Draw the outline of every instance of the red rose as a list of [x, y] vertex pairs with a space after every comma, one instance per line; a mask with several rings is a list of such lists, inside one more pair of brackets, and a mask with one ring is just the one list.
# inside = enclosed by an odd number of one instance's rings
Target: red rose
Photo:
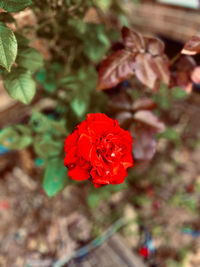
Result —
[[68, 174], [72, 179], [80, 181], [82, 180], [91, 179], [95, 186], [96, 187], [100, 187], [107, 184], [119, 184], [124, 182], [124, 179], [127, 175], [127, 168], [133, 166], [132, 147], [133, 140], [129, 132], [121, 129], [117, 121], [112, 119], [101, 113], [87, 115], [87, 119], [78, 125], [74, 131], [65, 139], [65, 150], [66, 156], [64, 162], [64, 164], [69, 170]]

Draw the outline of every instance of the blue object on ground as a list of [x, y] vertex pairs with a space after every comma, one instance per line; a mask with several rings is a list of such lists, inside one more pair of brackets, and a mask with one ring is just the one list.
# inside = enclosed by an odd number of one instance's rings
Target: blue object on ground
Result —
[[199, 237], [200, 236], [200, 232], [199, 231], [188, 228], [184, 228], [182, 231], [184, 234], [188, 234], [195, 238]]
[[1, 145], [0, 146], [0, 155], [3, 155], [7, 153], [8, 151], [9, 153], [9, 149], [6, 148]]

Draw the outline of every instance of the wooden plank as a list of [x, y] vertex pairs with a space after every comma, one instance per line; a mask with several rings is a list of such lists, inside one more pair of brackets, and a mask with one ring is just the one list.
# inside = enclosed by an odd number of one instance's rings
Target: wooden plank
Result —
[[140, 5], [136, 5], [129, 3], [124, 6], [125, 10], [133, 28], [147, 34], [149, 33], [157, 35], [161, 35], [178, 41], [184, 42], [190, 38], [190, 37], [198, 32], [200, 28], [200, 12], [196, 10], [181, 9], [177, 9], [173, 7], [158, 4], [150, 3], [144, 3]]
[[82, 259], [76, 259], [72, 261], [67, 265], [70, 267], [123, 267], [146, 267], [146, 266], [143, 262], [127, 245], [123, 237], [118, 234], [115, 234], [99, 247], [91, 251], [87, 256]]

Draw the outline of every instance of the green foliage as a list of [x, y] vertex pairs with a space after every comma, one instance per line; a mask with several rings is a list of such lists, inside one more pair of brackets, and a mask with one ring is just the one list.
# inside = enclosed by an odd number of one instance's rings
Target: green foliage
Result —
[[27, 48], [28, 44], [29, 44], [29, 40], [24, 36], [20, 33], [19, 32], [15, 32], [15, 37], [16, 37], [19, 49]]
[[46, 133], [53, 134], [57, 136], [64, 135], [66, 135], [67, 131], [65, 124], [65, 120], [56, 121], [52, 119], [49, 118], [40, 112], [39, 111], [35, 111], [32, 115], [29, 122], [31, 127], [34, 132], [42, 134]]
[[183, 100], [183, 99], [187, 98], [188, 95], [182, 88], [178, 87], [173, 87], [171, 90], [172, 95], [173, 99], [179, 100]]
[[36, 78], [39, 83], [41, 83], [44, 88], [47, 92], [52, 93], [56, 90], [57, 86], [57, 83], [56, 74], [53, 70], [52, 72], [52, 68], [48, 69], [50, 70], [44, 69], [39, 70], [37, 74], [36, 73]]
[[38, 111], [34, 111], [32, 115], [29, 122], [30, 127], [34, 135], [33, 142], [33, 144], [34, 150], [37, 156], [46, 162], [53, 157], [59, 157], [59, 155], [63, 152], [64, 144], [64, 138], [66, 137], [67, 133], [66, 127], [66, 123], [63, 119], [58, 121], [43, 114]]
[[35, 131], [37, 133], [41, 133], [50, 132], [52, 128], [51, 127], [51, 121], [43, 114], [37, 111], [34, 111], [30, 119], [30, 125], [34, 132]]
[[3, 129], [0, 133], [0, 144], [9, 149], [14, 150], [19, 150], [24, 148], [28, 146], [32, 143], [32, 139], [31, 132], [29, 128], [23, 125], [17, 125], [13, 126], [10, 126], [6, 128]]
[[184, 194], [186, 193], [181, 190], [179, 191], [175, 194], [171, 200], [171, 202], [174, 206], [179, 207], [183, 207], [187, 209], [191, 212], [196, 213], [198, 208], [198, 204], [196, 198], [195, 200], [194, 196], [188, 196]]
[[9, 95], [15, 99], [25, 104], [29, 104], [35, 95], [36, 89], [35, 83], [32, 77], [32, 75], [30, 71], [19, 67], [12, 69], [12, 72], [3, 74], [3, 78], [4, 86]]
[[110, 7], [112, 3], [112, 0], [96, 0], [96, 5], [100, 7], [98, 8], [100, 8], [104, 11], [108, 10]]
[[16, 12], [20, 11], [24, 9], [33, 3], [32, 2], [31, 0], [1, 0], [0, 3], [0, 7], [9, 12]]
[[183, 100], [187, 98], [188, 96], [188, 95], [182, 88], [178, 87], [174, 87], [170, 89], [164, 84], [162, 84], [159, 89], [157, 93], [153, 96], [153, 100], [157, 103], [158, 107], [164, 110], [169, 110], [172, 105], [173, 101], [179, 100]]
[[63, 146], [61, 142], [53, 140], [52, 136], [45, 134], [46, 135], [34, 137], [34, 141], [33, 144], [36, 155], [44, 159], [48, 159], [53, 157], [55, 156], [59, 156], [60, 153]]
[[87, 105], [86, 107], [87, 103], [84, 100], [80, 99], [74, 98], [71, 103], [71, 107], [74, 112], [75, 112], [78, 117], [82, 117], [85, 113], [87, 109]]
[[182, 263], [176, 261], [171, 259], [167, 260], [167, 266], [170, 267], [183, 267]]
[[171, 104], [169, 96], [169, 91], [168, 87], [164, 84], [162, 84], [159, 89], [159, 90], [153, 97], [153, 99], [161, 109], [166, 110], [168, 110], [170, 108]]
[[45, 171], [43, 185], [46, 192], [49, 197], [51, 197], [55, 195], [61, 190], [63, 189], [66, 184], [66, 169], [63, 165], [63, 163], [60, 159], [54, 158], [56, 159], [51, 159], [48, 163]]
[[167, 127], [164, 132], [163, 132], [159, 134], [157, 134], [157, 138], [163, 138], [173, 142], [175, 144], [179, 144], [180, 142], [180, 137], [176, 130], [170, 127]]
[[79, 70], [72, 75], [65, 77], [60, 80], [60, 85], [65, 87], [67, 91], [67, 96], [70, 101], [70, 105], [75, 114], [80, 118], [84, 116], [88, 110], [90, 103], [91, 95], [94, 90], [95, 90], [97, 81], [97, 76], [96, 72], [93, 67], [89, 67], [87, 68], [83, 68]]
[[100, 61], [103, 57], [108, 49], [110, 45], [109, 39], [108, 38], [105, 33], [105, 28], [103, 25], [93, 24], [88, 24], [86, 30], [85, 36], [83, 36], [85, 44], [85, 46], [84, 51], [87, 57], [92, 61], [96, 63]]
[[17, 41], [15, 36], [13, 32], [6, 26], [1, 22], [0, 23], [0, 65], [6, 69], [8, 71], [10, 71], [11, 67], [15, 60], [17, 55]]
[[33, 72], [37, 70], [42, 67], [44, 63], [41, 55], [36, 49], [32, 48], [25, 48], [27, 49], [19, 50], [19, 51], [16, 62], [22, 67], [27, 69]]

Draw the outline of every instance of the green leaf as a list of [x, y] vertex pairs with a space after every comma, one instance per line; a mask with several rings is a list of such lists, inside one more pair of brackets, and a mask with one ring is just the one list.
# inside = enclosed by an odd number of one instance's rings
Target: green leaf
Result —
[[49, 135], [45, 135], [43, 136], [37, 136], [34, 141], [34, 149], [37, 155], [42, 158], [45, 159], [52, 158], [50, 157], [58, 156], [60, 153], [63, 146], [62, 142], [56, 141]]
[[78, 117], [82, 117], [85, 113], [87, 108], [87, 104], [86, 101], [76, 98], [75, 98], [71, 101], [70, 105], [71, 103], [71, 107], [72, 109]]
[[9, 12], [17, 12], [22, 10], [29, 6], [29, 5], [33, 3], [32, 2], [31, 0], [0, 0], [0, 7]]
[[130, 23], [126, 15], [124, 14], [120, 14], [120, 18], [119, 16], [122, 25], [128, 27], [130, 27]]
[[72, 29], [69, 30], [69, 35], [71, 31], [72, 32], [74, 32], [72, 33], [76, 35], [76, 33], [79, 38], [80, 36], [80, 35], [84, 34], [86, 31], [87, 26], [86, 25], [81, 19], [75, 19], [69, 18], [68, 21], [68, 27]]
[[17, 32], [15, 33], [15, 37], [16, 37], [19, 49], [26, 48], [24, 49], [28, 48], [29, 42], [29, 40], [24, 36]]
[[32, 139], [30, 129], [29, 131], [28, 127], [21, 125], [14, 125], [16, 126], [11, 126], [4, 129], [0, 132], [0, 144], [7, 148], [12, 150], [16, 150], [23, 149], [28, 146], [32, 143]]
[[91, 67], [81, 68], [75, 73], [74, 74], [63, 78], [59, 80], [60, 86], [65, 86], [69, 91], [67, 95], [69, 97], [73, 96], [72, 97], [72, 98], [77, 97], [83, 99], [87, 101], [90, 94], [92, 92], [95, 90], [97, 82], [97, 75], [96, 71], [93, 67], [89, 66]]
[[109, 39], [108, 38], [105, 34], [105, 30], [103, 26], [101, 25], [91, 24], [87, 26], [87, 34], [82, 37], [84, 42], [85, 46], [84, 52], [89, 58], [90, 59], [96, 63], [100, 61], [106, 53], [110, 45]]
[[44, 88], [47, 92], [52, 93], [57, 89], [57, 85], [58, 79], [57, 81], [56, 73], [61, 73], [62, 71], [61, 67], [58, 64], [54, 63], [56, 64], [52, 64], [50, 68], [45, 69], [41, 69], [37, 72], [36, 77], [37, 81], [42, 84]]
[[51, 131], [51, 123], [49, 119], [43, 114], [37, 111], [34, 111], [30, 119], [30, 124], [33, 130], [34, 131], [38, 133], [43, 133]]
[[11, 67], [15, 60], [17, 55], [17, 41], [15, 36], [11, 29], [10, 29], [2, 23], [0, 23], [0, 65], [6, 69], [6, 70], [10, 71]]
[[112, 3], [112, 0], [96, 0], [96, 3], [95, 4], [104, 11], [107, 11], [110, 7]]
[[40, 83], [44, 83], [46, 81], [47, 75], [46, 69], [41, 69], [37, 72], [36, 76], [36, 80]]
[[61, 120], [59, 121], [52, 121], [51, 123], [54, 135], [59, 136], [59, 135], [63, 135], [65, 136], [67, 135], [66, 122], [65, 120]]
[[65, 135], [67, 134], [67, 130], [65, 124], [66, 124], [65, 120], [62, 120], [56, 121], [47, 117], [47, 116], [37, 111], [34, 111], [30, 119], [30, 125], [34, 132], [39, 133], [48, 133], [52, 134], [56, 136]]
[[19, 124], [12, 126], [19, 134], [23, 135], [27, 135], [27, 136], [31, 135], [31, 129], [29, 127], [22, 124]]
[[65, 187], [66, 183], [66, 172], [67, 172], [62, 161], [58, 159], [54, 159], [50, 160], [45, 171], [44, 179], [43, 184], [45, 190], [48, 196], [51, 197], [58, 193], [60, 191]]
[[25, 104], [29, 104], [35, 95], [36, 89], [35, 83], [33, 79], [30, 71], [20, 68], [16, 68], [10, 73], [4, 74], [3, 76], [3, 80], [4, 86], [9, 95], [13, 98]]
[[44, 63], [43, 59], [41, 55], [36, 49], [32, 48], [25, 48], [27, 49], [20, 50], [18, 54], [16, 62], [22, 67], [28, 69], [33, 72], [42, 67]]
[[43, 85], [46, 91], [52, 93], [56, 90], [57, 86], [55, 82], [55, 80], [53, 81], [43, 83], [45, 84]]

